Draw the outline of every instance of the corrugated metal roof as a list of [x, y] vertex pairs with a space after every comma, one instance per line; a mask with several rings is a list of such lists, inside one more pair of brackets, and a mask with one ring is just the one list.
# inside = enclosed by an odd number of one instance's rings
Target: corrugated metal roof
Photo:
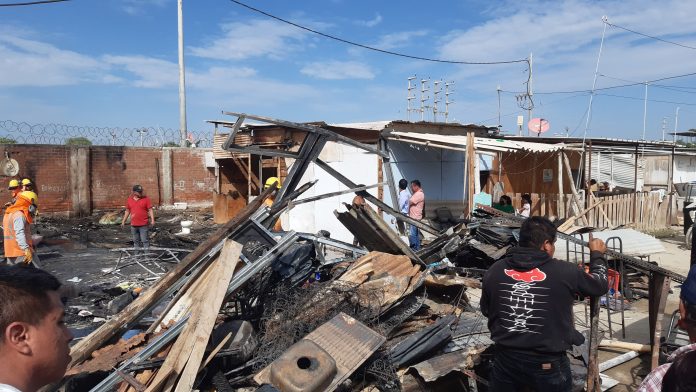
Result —
[[[564, 149], [566, 145], [562, 143], [553, 144], [537, 143], [525, 141], [476, 137], [475, 142], [476, 148], [480, 150], [484, 150], [506, 152], [522, 151], [537, 152], [552, 152]], [[396, 140], [407, 141], [412, 140], [420, 142], [433, 143], [433, 147], [440, 145], [466, 147], [467, 136], [443, 135], [424, 133], [398, 132], [392, 132], [388, 138]]]
[[346, 123], [336, 124], [326, 124], [333, 127], [349, 128], [367, 130], [380, 131], [386, 128], [392, 121], [375, 121], [373, 122]]
[[[617, 229], [612, 230], [593, 232], [593, 237], [601, 239], [606, 242], [608, 238], [615, 237], [621, 238], [623, 249], [623, 253], [630, 256], [645, 256], [664, 252], [666, 251], [660, 240], [654, 237], [632, 229]], [[566, 241], [560, 239], [556, 241], [556, 250], [555, 257], [559, 259], [566, 260], [567, 250]], [[576, 261], [572, 252], [575, 248], [574, 244], [570, 244], [571, 256], [569, 261]], [[618, 246], [619, 242], [608, 241], [608, 247]], [[589, 254], [587, 248], [584, 248], [585, 256], [585, 260], [589, 263]], [[582, 240], [587, 241], [589, 236], [585, 233]], [[578, 245], [578, 252], [581, 250]], [[580, 258], [580, 253], [577, 257]]]

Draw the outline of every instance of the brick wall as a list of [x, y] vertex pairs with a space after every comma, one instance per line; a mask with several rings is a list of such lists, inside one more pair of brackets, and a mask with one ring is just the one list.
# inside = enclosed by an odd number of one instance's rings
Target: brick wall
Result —
[[[150, 196], [154, 205], [161, 205], [167, 185], [173, 190], [174, 201], [194, 203], [211, 201], [211, 195], [215, 185], [215, 174], [213, 169], [205, 168], [205, 149], [187, 149], [171, 148], [171, 184], [166, 184], [165, 168], [163, 168], [163, 149], [151, 148], [97, 146], [87, 147], [86, 160], [80, 168], [82, 172], [71, 166], [75, 166], [76, 147], [20, 144], [22, 145], [0, 145], [0, 159], [4, 158], [6, 153], [19, 164], [19, 176], [27, 176], [34, 179], [38, 190], [41, 211], [55, 213], [75, 213], [77, 196], [73, 185], [77, 184], [76, 176], [83, 176], [81, 183], [89, 184], [89, 190], [81, 192], [89, 198], [86, 204], [89, 209], [106, 209], [123, 207], [134, 183], [142, 185], [146, 194]], [[0, 174], [0, 189], [5, 189], [10, 177], [5, 177]], [[9, 192], [5, 198], [9, 200]]]

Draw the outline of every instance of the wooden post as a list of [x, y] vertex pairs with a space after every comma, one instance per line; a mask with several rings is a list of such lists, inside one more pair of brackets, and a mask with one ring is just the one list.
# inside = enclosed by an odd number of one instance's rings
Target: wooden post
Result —
[[566, 217], [564, 209], [563, 196], [564, 195], [563, 182], [562, 153], [559, 151], [557, 155], [558, 167], [557, 173], [558, 193], [558, 219], [562, 219]]
[[467, 131], [467, 186], [468, 190], [467, 194], [468, 212], [470, 217], [473, 211], [473, 200], [475, 188], [475, 163], [476, 155], [474, 142], [475, 144], [474, 131]]
[[600, 310], [599, 297], [590, 297], [590, 333], [588, 345], [589, 352], [588, 355], [587, 378], [587, 386], [586, 390], [592, 392], [601, 391], [601, 384], [598, 360], [598, 348], [600, 339], [599, 332], [599, 312]]
[[532, 181], [531, 192], [529, 193], [536, 193], [536, 188], [537, 190], [536, 184], [537, 180], [538, 162], [538, 154], [534, 152], [533, 164], [534, 170], [532, 170]]
[[580, 213], [583, 209], [579, 200], [579, 196], [572, 177], [572, 171], [570, 167], [570, 163], [568, 158], [565, 152], [561, 152], [564, 162], [566, 171], [569, 181], [573, 199], [573, 203], [571, 203], [571, 206], [575, 206], [576, 211], [575, 214], [581, 214], [581, 218], [584, 224], [589, 226], [589, 221], [585, 215]]
[[633, 223], [636, 224], [638, 219], [637, 214], [637, 196], [638, 188], [637, 190], [638, 182], [638, 143], [636, 143], [635, 150], [634, 184], [633, 205]]
[[[398, 196], [396, 188], [397, 184], [395, 180], [390, 162], [390, 158], [386, 158], [382, 157], [382, 168], [387, 177], [387, 180], [389, 184], [389, 191], [391, 200], [393, 205], [396, 210], [401, 210], [398, 202]], [[402, 235], [406, 234], [405, 231], [405, 226], [402, 220], [396, 220], [398, 232]], [[380, 150], [384, 152], [385, 154], [389, 154], [387, 142], [385, 139], [380, 139]], [[381, 180], [377, 182], [383, 182]]]
[[652, 347], [651, 370], [656, 368], [659, 364], [660, 339], [662, 331], [662, 322], [666, 303], [670, 288], [671, 279], [663, 274], [652, 273], [649, 282], [649, 316], [650, 342]]

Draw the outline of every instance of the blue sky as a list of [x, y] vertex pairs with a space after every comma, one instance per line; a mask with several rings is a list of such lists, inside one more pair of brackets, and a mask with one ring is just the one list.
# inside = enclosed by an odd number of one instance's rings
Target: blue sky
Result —
[[[356, 122], [405, 118], [407, 76], [455, 81], [450, 118], [459, 122], [497, 125], [497, 85], [507, 92], [524, 90], [526, 64], [483, 66], [438, 64], [389, 56], [335, 42], [272, 20], [225, 0], [184, 0], [189, 130], [206, 130], [206, 119], [224, 119], [221, 110], [244, 112], [298, 121]], [[51, 5], [0, 8], [0, 120], [83, 125], [132, 127], [143, 126], [178, 127], [177, 21], [176, 0], [75, 0]], [[491, 61], [523, 58], [534, 52], [534, 92], [590, 89], [602, 28], [601, 16], [607, 15], [610, 22], [696, 47], [696, 1], [660, 1], [441, 1], [437, 2], [338, 0], [274, 1], [246, 0], [254, 7], [327, 33], [385, 49], [421, 56], [456, 60]], [[626, 84], [618, 79], [644, 81], [696, 71], [696, 51], [648, 39], [614, 28], [608, 28], [597, 87]], [[590, 135], [629, 138], [639, 138], [643, 127], [643, 86], [601, 91], [626, 98], [596, 95]], [[679, 129], [696, 128], [696, 75], [662, 82], [671, 88], [649, 87], [649, 99], [682, 103], [648, 102], [647, 139], [660, 139], [663, 116], [670, 131], [674, 128], [675, 107], [680, 106]], [[581, 136], [588, 97], [587, 93], [536, 95], [534, 115], [549, 119], [552, 133], [568, 131]], [[519, 109], [513, 93], [501, 93], [503, 129], [514, 130]]]

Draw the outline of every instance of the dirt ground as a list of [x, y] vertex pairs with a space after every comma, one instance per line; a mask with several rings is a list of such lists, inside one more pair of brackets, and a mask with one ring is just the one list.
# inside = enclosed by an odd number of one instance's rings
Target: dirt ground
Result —
[[[62, 281], [71, 284], [73, 297], [68, 299], [66, 310], [66, 321], [79, 337], [89, 332], [101, 324], [109, 314], [108, 305], [115, 298], [135, 289], [149, 286], [176, 263], [167, 252], [161, 259], [154, 262], [150, 260], [161, 256], [162, 251], [151, 251], [141, 265], [131, 263], [135, 259], [127, 257], [134, 252], [124, 253], [119, 249], [133, 247], [129, 226], [121, 227], [119, 215], [109, 220], [109, 224], [99, 224], [105, 213], [96, 213], [89, 217], [74, 219], [40, 216], [33, 229], [34, 233], [43, 237], [37, 248], [42, 268], [54, 274]], [[173, 253], [180, 259], [199, 244], [217, 227], [212, 220], [212, 212], [208, 209], [182, 210], [159, 210], [155, 212], [156, 225], [150, 230], [150, 246], [154, 248], [167, 248], [182, 250]], [[181, 235], [181, 220], [190, 220], [194, 222], [189, 235]]]

